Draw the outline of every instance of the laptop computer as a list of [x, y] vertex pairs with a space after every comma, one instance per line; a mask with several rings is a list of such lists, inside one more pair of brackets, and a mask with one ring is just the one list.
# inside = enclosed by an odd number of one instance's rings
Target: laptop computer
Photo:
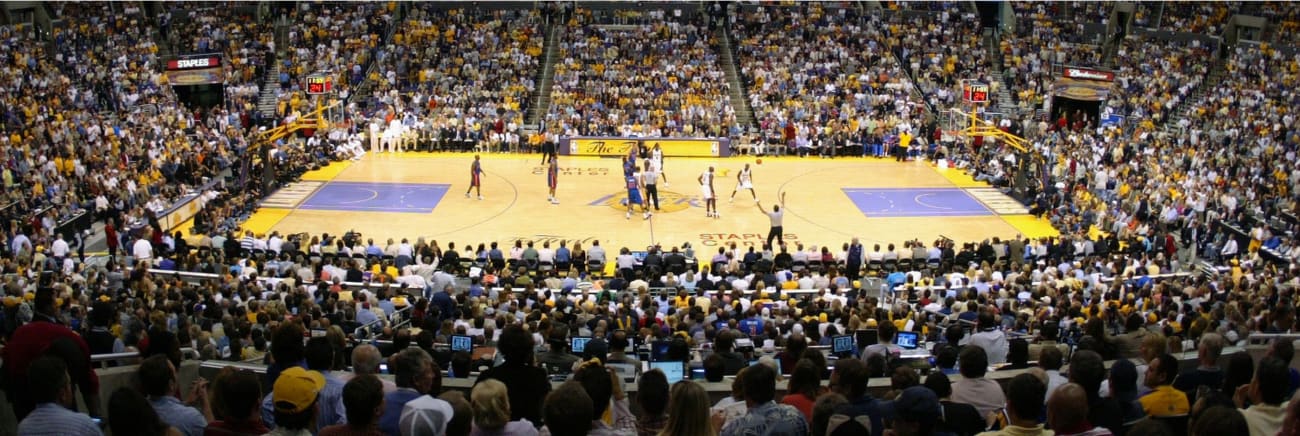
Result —
[[637, 369], [634, 364], [620, 363], [605, 363], [606, 367], [614, 369], [623, 380], [627, 383], [631, 383], [635, 382], [636, 371]]
[[650, 365], [651, 369], [660, 369], [665, 375], [669, 384], [673, 384], [684, 379], [685, 373], [684, 363], [679, 361], [664, 361], [660, 362], [651, 362]]
[[593, 338], [589, 337], [578, 336], [580, 337], [572, 337], [570, 345], [571, 345], [570, 349], [572, 354], [582, 354], [585, 350], [585, 345]]
[[832, 336], [832, 353], [839, 355], [843, 355], [852, 354], [854, 351], [854, 337], [847, 335]]
[[472, 343], [472, 339], [470, 336], [458, 335], [453, 335], [450, 340], [451, 344], [450, 348], [452, 352], [472, 352], [473, 348]]
[[919, 334], [915, 332], [897, 332], [895, 343], [901, 348], [908, 350], [913, 350], [918, 348], [919, 342]]

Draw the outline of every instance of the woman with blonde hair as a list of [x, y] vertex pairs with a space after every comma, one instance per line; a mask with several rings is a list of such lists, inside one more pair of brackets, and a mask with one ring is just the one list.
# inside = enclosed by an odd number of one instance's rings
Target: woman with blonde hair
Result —
[[507, 388], [501, 381], [493, 379], [487, 379], [475, 385], [470, 396], [473, 415], [473, 424], [471, 436], [503, 435], [524, 436], [535, 436], [539, 433], [527, 420], [510, 421], [511, 411]]
[[716, 436], [719, 430], [714, 424], [709, 414], [711, 404], [708, 394], [701, 385], [691, 381], [681, 381], [673, 385], [670, 395], [668, 410], [668, 420], [659, 436]]

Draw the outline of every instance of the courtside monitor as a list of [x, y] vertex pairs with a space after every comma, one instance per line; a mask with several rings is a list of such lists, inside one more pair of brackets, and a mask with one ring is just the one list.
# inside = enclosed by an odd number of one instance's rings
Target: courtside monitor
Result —
[[585, 345], [593, 338], [589, 337], [572, 337], [571, 340], [571, 352], [574, 354], [582, 354], [585, 350]]
[[450, 347], [452, 352], [472, 352], [473, 347], [472, 344], [472, 339], [470, 336], [458, 335], [453, 335], [451, 338], [451, 342]]
[[852, 354], [854, 350], [854, 337], [849, 335], [832, 336], [832, 354], [841, 355]]
[[658, 362], [666, 360], [669, 352], [670, 344], [670, 341], [654, 341], [651, 345], [651, 362]]
[[896, 344], [903, 349], [912, 350], [917, 348], [919, 344], [919, 334], [915, 332], [898, 332], [896, 336]]
[[650, 365], [651, 369], [660, 369], [665, 375], [669, 384], [673, 384], [684, 379], [685, 375], [684, 362], [676, 361], [666, 361], [662, 362], [651, 362]]
[[874, 329], [867, 329], [865, 330], [857, 330], [855, 333], [857, 344], [856, 343], [857, 348], [864, 348], [868, 346], [878, 344], [878, 331]]

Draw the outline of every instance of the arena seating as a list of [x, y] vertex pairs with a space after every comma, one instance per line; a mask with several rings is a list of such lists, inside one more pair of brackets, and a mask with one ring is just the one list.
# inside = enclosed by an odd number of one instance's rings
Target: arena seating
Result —
[[[416, 6], [401, 24], [392, 41], [383, 51], [378, 68], [383, 76], [375, 90], [385, 104], [396, 104], [400, 111], [411, 111], [416, 114], [413, 126], [442, 145], [450, 141], [451, 132], [478, 124], [475, 135], [488, 131], [482, 138], [491, 141], [495, 151], [504, 143], [515, 151], [521, 142], [519, 129], [530, 106], [544, 40], [540, 13], [536, 10], [440, 9], [431, 4], [424, 7]], [[496, 119], [504, 119], [500, 130], [491, 125]], [[396, 93], [410, 98], [394, 98]]]
[[[501, 269], [483, 248], [462, 247], [456, 262], [433, 242], [369, 247], [352, 237], [232, 233], [263, 193], [257, 183], [216, 188], [210, 181], [243, 164], [250, 142], [252, 103], [274, 50], [282, 50], [284, 116], [303, 108], [299, 78], [314, 71], [333, 71], [342, 86], [374, 85], [373, 102], [410, 107], [436, 129], [473, 126], [480, 135], [495, 117], [503, 132], [519, 130], [544, 59], [543, 11], [447, 11], [426, 5], [294, 4], [287, 47], [274, 47], [273, 23], [242, 19], [230, 10], [183, 4], [170, 11], [201, 25], [194, 33], [168, 29], [136, 2], [116, 6], [122, 13], [106, 13], [100, 4], [68, 3], [51, 6], [63, 26], [46, 41], [21, 26], [0, 27], [4, 219], [0, 234], [0, 349], [31, 337], [14, 330], [51, 318], [91, 337], [101, 405], [109, 404], [116, 388], [137, 386], [137, 360], [170, 334], [186, 356], [175, 369], [182, 388], [200, 376], [214, 381], [227, 365], [252, 371], [270, 392], [269, 336], [301, 321], [309, 336], [326, 336], [337, 354], [372, 343], [385, 355], [422, 348], [441, 369], [458, 364], [446, 344], [457, 334], [471, 335], [476, 354], [495, 352], [500, 328], [522, 324], [540, 353], [563, 354], [541, 334], [548, 331], [598, 337], [619, 329], [645, 342], [672, 341], [695, 347], [691, 362], [723, 353], [720, 332], [747, 332], [740, 360], [781, 359], [796, 336], [811, 341], [807, 361], [825, 364], [836, 333], [893, 326], [946, 346], [969, 327], [1012, 341], [1060, 340], [1072, 351], [1096, 351], [1108, 361], [1150, 364], [1153, 344], [1133, 345], [1133, 333], [1162, 339], [1189, 378], [1213, 363], [1233, 377], [1267, 359], [1292, 357], [1299, 269], [1295, 109], [1300, 66], [1290, 46], [1297, 10], [1289, 4], [1139, 4], [1139, 26], [1161, 14], [1160, 30], [1219, 34], [1233, 13], [1260, 12], [1275, 26], [1275, 40], [1222, 50], [1130, 34], [1109, 59], [1102, 47], [1076, 37], [1077, 24], [1109, 20], [1109, 3], [1074, 2], [1067, 4], [1013, 4], [1019, 23], [997, 46], [1020, 111], [1006, 120], [1031, 140], [1047, 176], [1028, 204], [1062, 231], [1061, 238], [944, 242], [882, 251], [863, 248], [859, 265], [850, 265], [847, 246], [822, 265], [779, 258], [746, 260], [739, 250], [697, 262], [689, 277], [642, 265], [613, 273], [615, 259], [597, 259], [594, 268], [540, 268], [508, 249]], [[920, 127], [953, 99], [957, 79], [991, 77], [995, 61], [976, 22], [956, 4], [885, 2], [883, 12], [850, 5], [752, 5], [724, 12], [746, 96], [763, 137], [783, 145], [838, 147]], [[568, 134], [725, 135], [735, 122], [716, 31], [698, 17], [682, 21], [656, 13], [618, 12], [612, 25], [580, 9], [557, 31], [559, 59], [543, 128]], [[1054, 123], [1035, 114], [1056, 76], [1053, 64], [1114, 64], [1118, 83], [1104, 110], [1128, 116], [1128, 124], [1108, 128]], [[222, 51], [233, 103], [206, 112], [187, 108], [160, 79], [160, 42], [174, 52]], [[57, 224], [79, 213], [120, 218], [121, 255], [80, 257], [53, 232]], [[925, 352], [868, 362], [866, 391], [883, 403], [937, 371]], [[198, 238], [148, 236], [153, 213], [197, 189], [213, 189]], [[1004, 183], [1006, 147], [953, 148], [950, 162], [981, 179]], [[435, 376], [441, 391], [469, 392], [490, 361], [477, 361], [472, 370]], [[330, 156], [310, 148], [285, 145], [270, 157], [290, 168]], [[1025, 361], [987, 375], [1006, 392], [1013, 376], [1041, 372]], [[642, 414], [642, 376], [619, 390], [629, 396], [609, 400]], [[712, 401], [725, 401], [734, 379], [700, 383]], [[8, 404], [0, 400], [0, 434], [15, 430]], [[778, 398], [791, 394], [798, 375], [773, 382]], [[141, 260], [131, 248], [139, 242], [157, 254]], [[329, 369], [347, 373], [348, 359], [335, 358]], [[1054, 380], [1072, 374], [1048, 367]], [[821, 373], [814, 388], [830, 384]]]
[[715, 35], [700, 23], [682, 22], [661, 17], [648, 24], [632, 25], [608, 25], [592, 22], [589, 12], [579, 9], [566, 30], [559, 48], [561, 61], [555, 65], [554, 85], [551, 91], [551, 107], [545, 121], [552, 131], [570, 132], [577, 135], [613, 135], [667, 137], [722, 136], [722, 127], [734, 122], [734, 113], [728, 97], [729, 86], [718, 63]]

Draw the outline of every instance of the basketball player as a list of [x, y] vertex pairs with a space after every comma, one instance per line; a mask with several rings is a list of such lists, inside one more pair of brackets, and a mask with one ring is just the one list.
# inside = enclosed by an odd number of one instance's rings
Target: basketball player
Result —
[[555, 154], [551, 153], [549, 157], [549, 165], [547, 173], [547, 180], [549, 191], [549, 201], [554, 205], [558, 205], [558, 200], [556, 197], [556, 189], [558, 182], [558, 163]]
[[706, 205], [706, 217], [718, 218], [721, 216], [717, 213], [716, 206], [716, 200], [715, 191], [713, 188], [714, 168], [711, 164], [707, 171], [703, 173], [697, 178], [701, 186], [702, 197], [705, 201]]
[[643, 212], [643, 219], [649, 219], [651, 214], [641, 196], [643, 182], [641, 173], [637, 172], [637, 167], [632, 165], [633, 174], [625, 177], [627, 191], [627, 210], [625, 218], [630, 219], [633, 209], [632, 205], [636, 204], [640, 205]]
[[659, 175], [657, 164], [651, 159], [647, 158], [645, 162], [645, 169], [641, 176], [645, 187], [646, 199], [646, 207], [653, 205], [655, 211], [659, 211], [659, 197], [657, 187], [657, 183]]
[[729, 203], [734, 202], [734, 197], [739, 190], [744, 189], [749, 190], [755, 202], [758, 202], [755, 192], [752, 185], [752, 175], [749, 164], [747, 162], [744, 167], [737, 175], [737, 185], [730, 197]]
[[665, 186], [668, 186], [668, 180], [667, 180], [663, 165], [663, 152], [658, 142], [656, 142], [650, 154], [650, 158], [654, 161], [657, 172], [663, 179]]
[[481, 177], [483, 170], [481, 169], [480, 156], [476, 154], [470, 170], [471, 176], [470, 185], [465, 194], [465, 198], [470, 198], [470, 190], [477, 190], [477, 194], [478, 200], [483, 200], [483, 197], [481, 193]]

